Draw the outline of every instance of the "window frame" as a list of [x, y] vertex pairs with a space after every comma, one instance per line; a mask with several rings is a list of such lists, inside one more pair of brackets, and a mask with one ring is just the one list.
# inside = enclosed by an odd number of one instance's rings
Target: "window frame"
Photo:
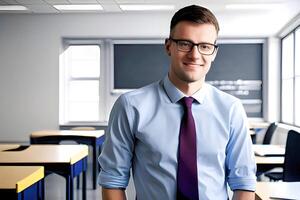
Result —
[[[298, 127], [300, 127], [300, 124], [296, 124], [296, 107], [299, 107], [300, 107], [300, 106], [299, 102], [296, 102], [296, 55], [296, 31], [300, 31], [300, 26], [298, 26], [296, 27], [281, 38], [281, 61], [280, 74], [281, 72], [280, 81], [280, 122], [286, 124]], [[293, 66], [293, 73], [291, 79], [293, 82], [293, 92], [292, 90], [293, 97], [293, 101], [292, 118], [292, 122], [287, 122], [283, 120], [283, 112], [282, 112], [284, 108], [283, 101], [283, 84], [284, 80], [283, 75], [283, 64], [283, 40], [291, 35], [293, 38], [293, 62], [292, 60]], [[298, 40], [300, 40], [300, 34], [298, 34], [299, 36]], [[300, 48], [300, 47], [297, 47], [299, 52]], [[285, 82], [289, 79], [284, 79], [286, 80]], [[299, 78], [300, 80], [300, 76], [298, 75]]]
[[[105, 77], [104, 61], [105, 57], [105, 40], [77, 39], [72, 39], [64, 38], [62, 42], [62, 46], [59, 61], [59, 126], [70, 125], [97, 125], [101, 124], [106, 121], [106, 100], [104, 95], [105, 83], [104, 77]], [[67, 107], [68, 102], [67, 101], [67, 97], [68, 93], [65, 91], [69, 88], [68, 84], [73, 80], [97, 80], [99, 83], [98, 89], [99, 97], [98, 104], [99, 108], [98, 112], [99, 116], [99, 120], [95, 121], [71, 121], [66, 117]], [[68, 79], [69, 75], [67, 71], [66, 63], [66, 56], [65, 51], [68, 47], [73, 45], [83, 46], [86, 45], [95, 45], [99, 46], [100, 50], [100, 73], [99, 78], [74, 78]]]

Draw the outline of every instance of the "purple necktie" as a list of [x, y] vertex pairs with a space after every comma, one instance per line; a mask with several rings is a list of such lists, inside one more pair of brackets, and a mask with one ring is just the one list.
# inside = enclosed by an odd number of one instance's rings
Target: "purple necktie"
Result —
[[198, 192], [197, 169], [197, 154], [196, 135], [195, 124], [191, 109], [192, 103], [194, 99], [191, 97], [184, 97], [181, 101], [183, 102], [184, 108], [184, 115], [181, 124], [179, 138], [179, 151], [178, 160], [177, 183], [177, 200], [198, 200], [199, 198]]

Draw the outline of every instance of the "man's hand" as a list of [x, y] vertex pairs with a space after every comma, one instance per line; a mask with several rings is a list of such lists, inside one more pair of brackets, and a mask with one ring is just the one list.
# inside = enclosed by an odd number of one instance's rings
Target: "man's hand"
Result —
[[233, 196], [233, 200], [255, 200], [255, 193], [250, 191], [236, 190], [235, 189]]
[[121, 189], [107, 189], [102, 187], [102, 199], [105, 200], [126, 200], [126, 198], [125, 191]]

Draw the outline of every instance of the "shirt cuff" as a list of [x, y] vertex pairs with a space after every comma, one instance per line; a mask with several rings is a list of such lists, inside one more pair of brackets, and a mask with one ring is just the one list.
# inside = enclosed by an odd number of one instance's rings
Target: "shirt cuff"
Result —
[[118, 176], [112, 175], [108, 173], [107, 173], [102, 170], [103, 171], [100, 171], [98, 178], [98, 184], [102, 186], [103, 187], [112, 189], [125, 188], [128, 186], [129, 178], [129, 176]]
[[235, 190], [240, 190], [255, 191], [256, 187], [256, 179], [254, 178], [237, 178], [233, 179], [229, 179], [228, 182], [229, 186], [233, 192]]

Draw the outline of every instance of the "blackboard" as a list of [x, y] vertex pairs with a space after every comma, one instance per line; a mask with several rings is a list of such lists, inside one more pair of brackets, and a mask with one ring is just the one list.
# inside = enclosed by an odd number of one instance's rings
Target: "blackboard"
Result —
[[262, 52], [263, 48], [262, 43], [258, 44], [220, 44], [219, 47], [216, 59], [215, 60], [210, 71], [206, 76], [206, 80], [233, 80], [237, 79], [250, 80], [262, 80]]
[[[210, 72], [207, 74], [206, 81], [222, 90], [231, 94], [243, 100], [243, 101], [248, 117], [262, 117], [262, 69], [263, 43], [239, 43], [229, 44], [225, 43], [219, 45], [218, 53], [216, 58], [212, 65]], [[131, 89], [135, 89], [161, 79], [167, 74], [170, 62], [164, 48], [164, 44], [114, 44], [113, 47], [114, 73], [114, 90]]]
[[263, 109], [262, 104], [262, 77], [263, 61], [262, 63], [263, 55], [263, 43], [252, 43], [248, 44], [242, 43], [244, 44], [220, 44], [219, 47], [217, 56], [209, 72], [206, 77], [206, 81], [218, 88], [241, 99], [245, 109], [248, 117], [256, 117], [261, 118]]
[[164, 45], [160, 44], [114, 44], [114, 89], [135, 89], [144, 86], [153, 82], [161, 79], [167, 74], [169, 65], [169, 60], [164, 48]]

